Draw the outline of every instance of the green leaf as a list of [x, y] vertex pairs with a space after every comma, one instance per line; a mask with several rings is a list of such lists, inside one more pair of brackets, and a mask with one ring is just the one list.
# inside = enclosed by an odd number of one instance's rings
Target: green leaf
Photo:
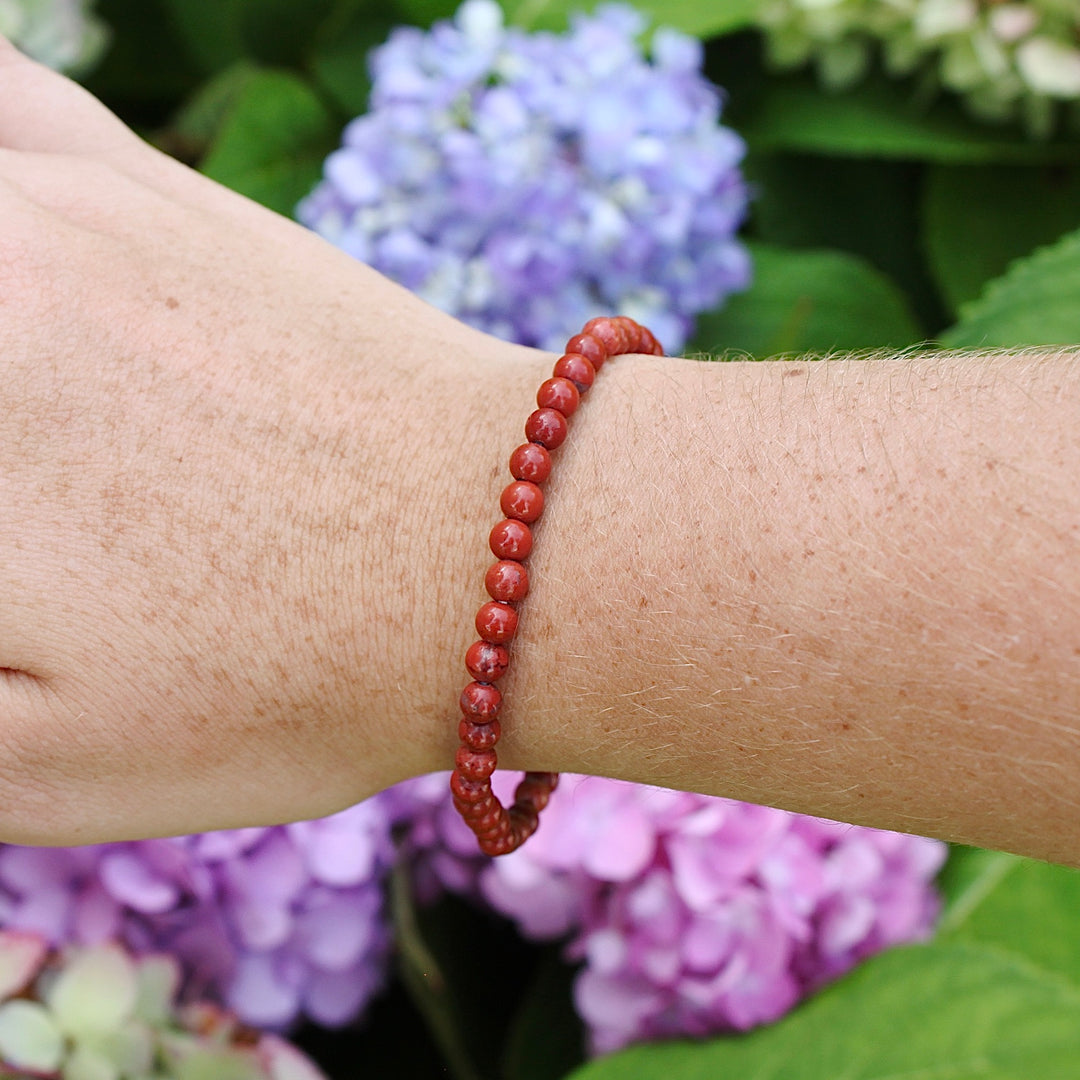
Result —
[[[399, 15], [396, 22], [426, 28], [436, 21], [451, 18], [460, 6], [461, 0], [395, 0]], [[506, 9], [508, 4], [502, 1], [502, 6]]]
[[320, 178], [323, 159], [338, 143], [337, 123], [311, 88], [300, 77], [284, 72], [263, 70], [248, 78], [232, 103], [202, 164], [203, 173], [281, 213], [291, 215], [296, 204]]
[[259, 75], [259, 68], [243, 59], [202, 84], [195, 93], [184, 103], [167, 128], [156, 133], [155, 142], [160, 148], [186, 162], [198, 166], [220, 133], [223, 126], [248, 88], [249, 83]]
[[266, 66], [298, 66], [306, 55], [313, 40], [325, 21], [333, 16], [342, 5], [341, 0], [243, 0], [238, 19], [240, 37], [246, 54]]
[[750, 1080], [1020, 1080], [1075, 1077], [1080, 1053], [1080, 987], [983, 944], [952, 941], [931, 946], [898, 949], [877, 957], [779, 1023], [745, 1035], [698, 1044], [683, 1042], [638, 1047], [592, 1063], [572, 1074], [574, 1080], [698, 1080], [716, 1077]]
[[208, 75], [246, 56], [242, 30], [242, 22], [245, 0], [160, 0], [173, 26], [189, 55]]
[[367, 111], [370, 88], [368, 57], [371, 49], [383, 43], [394, 26], [401, 21], [395, 8], [386, 5], [370, 10], [357, 3], [341, 6], [322, 26], [314, 40], [308, 66], [314, 79], [349, 118]]
[[903, 295], [889, 279], [860, 258], [835, 250], [791, 250], [764, 244], [750, 244], [754, 265], [754, 282], [747, 292], [730, 297], [722, 309], [700, 317], [690, 352], [743, 352], [760, 359], [787, 352], [821, 352], [907, 346], [922, 339]]
[[909, 82], [875, 79], [841, 95], [820, 90], [808, 77], [788, 78], [773, 77], [755, 103], [740, 118], [740, 129], [752, 147], [761, 150], [782, 150], [842, 156], [912, 159], [946, 163], [1016, 162], [1023, 163], [1074, 161], [1080, 158], [1080, 143], [1040, 143], [968, 118], [954, 102], [943, 99], [928, 107], [913, 99]]
[[998, 881], [1011, 867], [1017, 857], [1006, 853], [953, 844], [948, 858], [935, 883], [944, 904], [943, 912], [939, 925], [943, 925], [950, 920], [958, 921], [963, 910], [970, 905], [986, 890], [996, 885]]
[[[698, 0], [636, 0], [633, 6], [648, 17], [653, 25], [672, 27], [688, 34], [704, 38], [714, 37], [741, 29], [751, 25], [760, 0], [714, 0], [706, 4]], [[601, 0], [502, 0], [510, 22], [531, 29], [538, 28], [560, 30], [567, 28], [569, 16], [574, 13], [595, 8]]]
[[561, 958], [561, 949], [553, 947], [546, 952], [509, 1030], [502, 1073], [507, 1080], [558, 1080], [583, 1061], [585, 1048], [583, 1025], [573, 1006], [572, 988], [575, 970]]
[[751, 203], [751, 227], [756, 238], [787, 247], [840, 249], [865, 258], [905, 292], [924, 330], [938, 330], [952, 321], [940, 305], [935, 284], [930, 277], [920, 241], [922, 164], [906, 161], [840, 158], [803, 154], [750, 154], [743, 165], [754, 196]]
[[1054, 245], [1040, 249], [1030, 256], [1014, 261], [1003, 276], [990, 282], [979, 299], [963, 306], [959, 322], [943, 336], [944, 344], [955, 347], [1018, 347], [1040, 345], [1072, 344], [1080, 342], [1080, 229], [1068, 234]]
[[979, 295], [985, 283], [1003, 273], [1011, 261], [1055, 240], [1065, 232], [1080, 227], [1080, 165], [1059, 165], [1047, 167], [999, 166], [992, 168], [956, 165], [929, 168], [925, 188], [924, 243], [936, 281], [953, 312]]
[[1080, 871], [1000, 853], [973, 851], [962, 856], [960, 867], [952, 874], [950, 903], [942, 919], [939, 934], [941, 941], [959, 940], [990, 945], [1013, 954], [1043, 970], [1061, 975], [1080, 989]]
[[172, 23], [187, 52], [206, 74], [212, 74], [240, 60], [247, 60], [267, 66], [300, 66], [324, 23], [343, 8], [347, 10], [357, 6], [352, 0], [157, 0], [165, 5]]
[[101, 63], [85, 80], [85, 85], [111, 108], [121, 113], [127, 123], [146, 128], [156, 127], [164, 122], [180, 100], [194, 89], [205, 75], [192, 61], [184, 43], [165, 11], [165, 0], [99, 0], [96, 9], [110, 28], [111, 40]]

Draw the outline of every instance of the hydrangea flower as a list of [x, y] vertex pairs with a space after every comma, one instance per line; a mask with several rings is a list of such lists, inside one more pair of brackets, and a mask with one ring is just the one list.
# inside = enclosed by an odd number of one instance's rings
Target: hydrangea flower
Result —
[[696, 316], [749, 282], [748, 256], [733, 236], [745, 213], [748, 195], [738, 168], [745, 144], [719, 122], [721, 95], [701, 74], [701, 44], [669, 29], [655, 31], [648, 60], [638, 42], [645, 20], [626, 6], [601, 6], [592, 17], [577, 16], [567, 34], [531, 33], [505, 26], [495, 0], [466, 0], [452, 22], [437, 23], [429, 32], [400, 28], [372, 56], [371, 110], [346, 127], [342, 147], [326, 160], [323, 181], [298, 207], [298, 219], [337, 245], [461, 320], [508, 340], [555, 350], [591, 316], [624, 313], [649, 326], [669, 352], [679, 352]]
[[52, 68], [72, 74], [83, 73], [97, 60], [107, 44], [108, 36], [104, 23], [92, 13], [93, 0], [0, 0], [0, 33], [14, 43], [21, 51]]
[[323, 1075], [307, 1057], [279, 1037], [244, 1030], [235, 1019], [209, 1003], [198, 1002], [178, 1008], [175, 999], [181, 973], [175, 958], [163, 955], [132, 957], [115, 944], [51, 951], [42, 937], [13, 931], [0, 931], [0, 1073], [6, 1077], [63, 1077], [68, 1080], [170, 1080], [217, 1077], [235, 1080], [324, 1080]]
[[384, 878], [395, 856], [386, 804], [376, 797], [331, 817], [277, 827], [244, 829], [173, 838], [71, 848], [0, 846], [0, 927], [40, 933], [52, 944], [122, 942], [138, 953], [167, 951], [179, 959], [185, 972], [185, 996], [208, 997], [225, 1003], [247, 1024], [281, 1031], [303, 1015], [328, 1027], [353, 1021], [383, 982], [391, 940], [381, 892]]
[[1069, 102], [1073, 118], [1080, 118], [1080, 49], [1080, 6], [1060, 0], [780, 0], [762, 0], [756, 19], [766, 33], [769, 55], [779, 68], [814, 62], [825, 85], [840, 89], [857, 81], [869, 70], [876, 52], [882, 53], [887, 70], [897, 75], [921, 71], [947, 89], [961, 95], [972, 112], [991, 120], [1023, 119], [1031, 130], [1045, 134], [1051, 130], [1058, 105]]
[[[832, 822], [750, 804], [592, 777], [563, 776], [531, 842], [510, 855], [492, 861], [476, 857], [475, 841], [449, 803], [443, 775], [402, 785], [395, 797], [413, 801], [411, 845], [419, 883], [430, 893], [440, 886], [477, 895], [515, 922], [525, 936], [536, 940], [568, 939], [567, 956], [584, 962], [575, 984], [575, 1005], [589, 1028], [593, 1052], [604, 1053], [636, 1040], [746, 1029], [778, 1018], [806, 994], [882, 948], [927, 937], [939, 905], [931, 883], [946, 856], [946, 845], [932, 840]], [[505, 775], [495, 775], [501, 798], [510, 797], [512, 785]]]

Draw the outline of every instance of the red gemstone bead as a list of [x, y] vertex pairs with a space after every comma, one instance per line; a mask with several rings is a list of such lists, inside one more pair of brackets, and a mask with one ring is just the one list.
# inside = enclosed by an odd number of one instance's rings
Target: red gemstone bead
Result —
[[539, 484], [549, 477], [551, 466], [551, 459], [548, 450], [543, 446], [536, 443], [526, 442], [515, 449], [510, 459], [509, 466], [512, 475], [518, 480], [529, 481]]
[[491, 722], [497, 715], [501, 705], [502, 695], [495, 687], [481, 682], [472, 682], [463, 689], [459, 702], [462, 712], [466, 718], [478, 723]]
[[[467, 802], [452, 793], [452, 800], [461, 813], [476, 816], [488, 812], [491, 808], [502, 805], [494, 792], [489, 790], [486, 797], [474, 802]], [[469, 777], [463, 775], [463, 779], [474, 779]], [[458, 769], [459, 774], [463, 770]]]
[[451, 774], [450, 785], [452, 793], [463, 803], [477, 803], [491, 794], [491, 785], [489, 779], [467, 779], [456, 771]]
[[505, 602], [517, 602], [523, 600], [528, 592], [528, 576], [526, 568], [517, 560], [500, 560], [488, 569], [485, 579], [485, 586], [492, 599]]
[[509, 810], [511, 828], [515, 846], [519, 846], [533, 834], [538, 826], [538, 812], [530, 808], [524, 808], [516, 805]]
[[568, 417], [575, 412], [580, 402], [580, 394], [574, 383], [568, 379], [560, 377], [554, 377], [545, 381], [538, 390], [536, 399], [538, 407], [554, 409]]
[[649, 329], [645, 327], [641, 327], [641, 351], [645, 353], [661, 356], [665, 353], [659, 342]]
[[487, 797], [472, 803], [461, 800], [456, 795], [452, 795], [452, 801], [455, 808], [471, 827], [474, 820], [490, 814], [494, 810], [502, 809], [501, 803], [493, 793], [489, 793]]
[[622, 328], [626, 339], [626, 352], [635, 353], [643, 351], [644, 339], [642, 334], [643, 328], [631, 318], [624, 316], [620, 316], [615, 319], [616, 324]]
[[600, 341], [591, 335], [585, 334], [579, 334], [569, 339], [565, 349], [566, 354], [576, 353], [582, 355], [592, 363], [597, 372], [608, 357], [608, 352]]
[[574, 383], [580, 394], [585, 392], [595, 381], [596, 370], [591, 362], [584, 356], [574, 353], [570, 353], [561, 357], [556, 363], [553, 370], [553, 376], [569, 379]]
[[624, 330], [613, 319], [601, 317], [589, 321], [583, 329], [583, 333], [593, 337], [601, 343], [609, 357], [626, 351], [627, 337]]
[[478, 635], [485, 641], [494, 644], [505, 644], [512, 640], [516, 631], [518, 619], [516, 611], [505, 603], [491, 601], [481, 606], [477, 613], [475, 623]]
[[502, 833], [493, 838], [480, 838], [480, 846], [482, 853], [491, 856], [497, 856], [507, 854], [517, 846], [510, 834]]
[[498, 720], [492, 720], [487, 723], [479, 723], [473, 720], [462, 718], [459, 723], [458, 735], [461, 742], [472, 750], [483, 750], [492, 749], [498, 742], [501, 735], [501, 728]]
[[568, 426], [565, 416], [559, 411], [549, 408], [540, 408], [531, 413], [525, 425], [526, 438], [531, 442], [536, 442], [551, 450], [555, 449], [563, 443], [568, 432]]
[[479, 840], [494, 838], [500, 835], [510, 835], [511, 830], [508, 810], [500, 804], [496, 813], [481, 815], [489, 819], [486, 828], [473, 827]]
[[465, 658], [466, 667], [472, 677], [480, 682], [493, 683], [503, 676], [507, 671], [509, 662], [509, 653], [505, 647], [485, 641], [477, 641], [467, 651]]
[[538, 813], [546, 806], [549, 800], [552, 788], [546, 774], [526, 774], [525, 778], [519, 783], [515, 791], [515, 804], [532, 805]]
[[506, 810], [499, 805], [482, 815], [470, 817], [469, 824], [475, 833], [480, 834], [488, 833], [501, 828], [506, 828], [502, 824]]
[[456, 753], [455, 764], [456, 769], [466, 780], [485, 780], [494, 772], [497, 764], [497, 756], [494, 750], [480, 751], [474, 751], [466, 747], [460, 747]]
[[498, 559], [523, 560], [531, 553], [533, 540], [531, 531], [525, 522], [514, 519], [506, 519], [496, 524], [489, 535], [489, 545], [492, 552]]
[[500, 498], [501, 509], [507, 517], [530, 523], [536, 521], [542, 514], [544, 503], [543, 491], [536, 484], [529, 481], [515, 480], [504, 489]]

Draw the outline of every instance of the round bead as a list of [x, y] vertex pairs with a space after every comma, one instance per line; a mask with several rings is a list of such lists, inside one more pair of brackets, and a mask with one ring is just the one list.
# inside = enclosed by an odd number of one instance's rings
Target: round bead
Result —
[[568, 417], [575, 412], [580, 402], [580, 394], [575, 384], [570, 380], [560, 377], [554, 377], [545, 381], [538, 390], [536, 400], [540, 408], [552, 408]]
[[665, 354], [662, 346], [650, 330], [645, 327], [641, 327], [642, 349], [643, 352], [661, 356]]
[[509, 810], [509, 814], [512, 833], [515, 846], [519, 846], [533, 834], [538, 826], [538, 812], [530, 808], [523, 808], [516, 805]]
[[492, 552], [498, 559], [519, 560], [525, 559], [531, 552], [533, 540], [531, 531], [525, 522], [514, 519], [506, 519], [496, 524], [489, 535], [489, 545]]
[[550, 783], [546, 778], [546, 774], [526, 774], [525, 778], [519, 783], [515, 791], [515, 804], [532, 805], [538, 813], [547, 805], [552, 789]]
[[466, 780], [485, 780], [494, 772], [497, 764], [497, 757], [494, 750], [476, 751], [461, 746], [456, 753], [455, 764], [456, 769]]
[[478, 840], [495, 839], [501, 836], [509, 837], [512, 833], [508, 811], [500, 805], [498, 816], [492, 814], [488, 819], [490, 823], [486, 829], [474, 829]]
[[512, 475], [518, 480], [528, 481], [539, 484], [548, 478], [551, 468], [551, 459], [548, 450], [543, 446], [536, 443], [526, 442], [515, 449], [510, 459], [509, 466]]
[[502, 695], [495, 687], [482, 682], [472, 682], [465, 687], [459, 699], [460, 708], [466, 718], [477, 723], [486, 723], [492, 721], [497, 715], [501, 705]]
[[507, 672], [509, 661], [509, 653], [505, 647], [485, 641], [477, 641], [467, 650], [465, 658], [466, 667], [473, 679], [481, 682], [494, 683]]
[[489, 779], [467, 779], [456, 771], [451, 774], [450, 785], [453, 795], [463, 803], [477, 803], [491, 794], [491, 785]]
[[498, 645], [505, 644], [512, 640], [516, 631], [518, 619], [516, 611], [505, 603], [491, 601], [481, 606], [477, 613], [475, 623], [477, 632], [484, 641]]
[[641, 326], [632, 319], [625, 316], [617, 316], [614, 321], [623, 331], [625, 339], [625, 352], [632, 353], [640, 352], [644, 343]]
[[627, 342], [627, 336], [624, 330], [612, 319], [603, 317], [588, 321], [582, 332], [594, 338], [601, 343], [609, 357], [622, 353], [626, 350]]
[[579, 334], [569, 339], [565, 349], [566, 354], [576, 353], [582, 355], [592, 363], [597, 372], [609, 355], [601, 342], [591, 335], [585, 334]]
[[526, 568], [517, 560], [500, 560], [489, 568], [485, 577], [485, 586], [489, 595], [496, 601], [515, 602], [523, 600], [528, 592], [528, 574]]
[[482, 815], [470, 816], [468, 823], [476, 834], [487, 833], [502, 827], [502, 820], [507, 811], [500, 804]]
[[504, 489], [500, 498], [500, 505], [503, 512], [507, 517], [529, 523], [536, 521], [542, 514], [544, 503], [543, 491], [536, 484], [529, 481], [515, 480]]
[[584, 356], [574, 353], [569, 353], [559, 358], [553, 369], [553, 376], [568, 379], [574, 383], [580, 394], [585, 392], [594, 382], [596, 374], [596, 370], [591, 362]]
[[480, 847], [483, 854], [491, 856], [497, 856], [507, 854], [516, 847], [512, 836], [506, 833], [501, 833], [493, 838], [484, 838], [480, 840]]
[[530, 414], [525, 426], [526, 438], [531, 442], [538, 443], [550, 450], [555, 449], [563, 443], [568, 432], [568, 426], [565, 416], [559, 411], [549, 408], [539, 408]]
[[452, 794], [452, 803], [460, 814], [470, 822], [474, 819], [489, 814], [496, 809], [501, 809], [502, 805], [493, 792], [489, 791], [488, 795], [476, 802], [466, 802]]
[[501, 733], [499, 721], [494, 719], [487, 723], [480, 723], [463, 717], [459, 722], [458, 735], [462, 744], [474, 750], [484, 750], [491, 749], [498, 743]]

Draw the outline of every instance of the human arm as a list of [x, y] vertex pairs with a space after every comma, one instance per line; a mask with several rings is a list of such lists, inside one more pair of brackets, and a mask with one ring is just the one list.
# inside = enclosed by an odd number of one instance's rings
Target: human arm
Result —
[[[150, 151], [70, 85], [6, 53], [1, 74], [14, 106], [0, 113], [6, 317], [0, 318], [6, 407], [0, 420], [0, 664], [4, 665], [0, 837], [64, 844], [324, 815], [404, 777], [451, 764], [457, 699], [505, 464], [551, 359], [486, 338], [456, 324], [309, 235]], [[1077, 381], [1071, 357], [968, 360], [719, 365], [623, 357], [605, 369], [557, 459], [506, 690], [503, 765], [608, 773], [1080, 861], [1074, 790], [1078, 752], [1076, 637]]]

